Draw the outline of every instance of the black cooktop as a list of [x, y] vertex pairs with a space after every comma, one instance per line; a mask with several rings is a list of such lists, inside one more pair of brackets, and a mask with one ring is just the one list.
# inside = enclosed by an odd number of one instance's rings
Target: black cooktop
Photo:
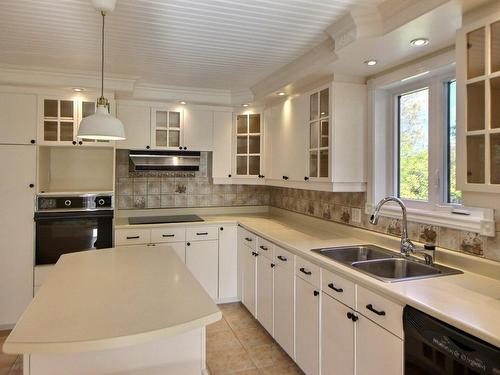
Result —
[[167, 216], [156, 216], [134, 217], [129, 217], [128, 220], [129, 224], [133, 225], [138, 224], [148, 224], [167, 223], [171, 223], [194, 222], [201, 222], [205, 220], [196, 215], [169, 215]]

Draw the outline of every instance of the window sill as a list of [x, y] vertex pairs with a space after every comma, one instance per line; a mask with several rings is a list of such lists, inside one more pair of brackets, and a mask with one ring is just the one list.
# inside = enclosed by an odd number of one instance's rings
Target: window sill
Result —
[[[407, 213], [408, 221], [437, 226], [450, 228], [462, 231], [472, 232], [491, 237], [495, 236], [495, 225], [493, 209], [471, 208], [467, 206], [468, 215], [452, 213], [452, 207], [446, 206], [437, 206], [434, 210], [426, 209], [422, 209], [407, 207]], [[390, 204], [386, 204], [380, 211], [380, 216], [401, 219], [401, 207]], [[369, 215], [373, 213], [376, 204], [370, 203], [366, 203], [365, 212]]]

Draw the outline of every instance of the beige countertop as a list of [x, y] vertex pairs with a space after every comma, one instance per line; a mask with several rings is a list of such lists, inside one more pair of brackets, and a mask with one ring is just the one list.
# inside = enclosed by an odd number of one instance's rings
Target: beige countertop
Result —
[[159, 248], [144, 246], [132, 246], [124, 248], [81, 252], [62, 256], [5, 342], [3, 349], [6, 353], [67, 353], [109, 349], [142, 343], [152, 339], [172, 336], [205, 326], [221, 319], [221, 312], [191, 273], [174, 252], [166, 252]]
[[[256, 214], [210, 215], [200, 215], [206, 223], [173, 224], [177, 225], [194, 225], [232, 223], [236, 222], [251, 231], [292, 252], [325, 268], [338, 273], [358, 284], [379, 292], [398, 302], [412, 306], [490, 343], [500, 347], [500, 280], [464, 270], [464, 274], [392, 283], [386, 283], [310, 251], [315, 248], [334, 246], [372, 243], [397, 250], [398, 239], [368, 231], [307, 217], [303, 215], [286, 213], [277, 215]], [[457, 257], [462, 260], [450, 266], [468, 262], [483, 262], [457, 253], [447, 258]], [[117, 218], [116, 228], [137, 228], [137, 225], [129, 226], [125, 218]], [[498, 265], [488, 262], [489, 271]], [[158, 227], [157, 223], [150, 227]], [[438, 252], [438, 263], [440, 258]]]

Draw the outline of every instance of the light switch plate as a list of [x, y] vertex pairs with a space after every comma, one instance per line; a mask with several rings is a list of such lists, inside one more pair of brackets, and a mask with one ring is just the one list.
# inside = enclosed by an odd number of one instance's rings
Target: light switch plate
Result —
[[361, 209], [359, 208], [351, 208], [351, 221], [354, 223], [361, 223]]

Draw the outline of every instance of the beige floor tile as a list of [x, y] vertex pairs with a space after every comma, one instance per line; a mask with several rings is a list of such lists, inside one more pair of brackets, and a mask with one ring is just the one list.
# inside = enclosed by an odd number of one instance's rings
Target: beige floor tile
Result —
[[235, 333], [237, 337], [243, 345], [243, 346], [247, 348], [269, 344], [273, 344], [274, 342], [273, 338], [260, 326], [255, 327], [247, 328], [236, 330]]
[[291, 365], [279, 366], [273, 366], [262, 369], [261, 368], [261, 373], [264, 375], [304, 375], [304, 373], [299, 367], [294, 364]]
[[225, 315], [226, 320], [232, 329], [236, 331], [242, 329], [251, 328], [255, 328], [259, 326], [258, 322], [246, 311], [239, 311], [235, 312], [232, 312]]
[[248, 354], [243, 347], [231, 349], [220, 351], [207, 351], [207, 364], [212, 374], [212, 375], [227, 374], [247, 370], [255, 370], [256, 368], [253, 363]]
[[240, 342], [235, 335], [233, 331], [230, 330], [226, 331], [220, 331], [209, 333], [207, 333], [206, 340], [206, 346], [207, 352], [216, 352], [224, 350], [241, 348], [242, 346]]
[[260, 369], [267, 367], [276, 366], [285, 366], [294, 364], [293, 360], [275, 343], [271, 343], [273, 344], [268, 344], [257, 346], [247, 348], [249, 353], [250, 357], [256, 366]]
[[222, 319], [214, 323], [207, 326], [206, 328], [206, 332], [207, 334], [215, 332], [225, 331], [229, 331], [231, 330], [227, 322], [223, 317]]

